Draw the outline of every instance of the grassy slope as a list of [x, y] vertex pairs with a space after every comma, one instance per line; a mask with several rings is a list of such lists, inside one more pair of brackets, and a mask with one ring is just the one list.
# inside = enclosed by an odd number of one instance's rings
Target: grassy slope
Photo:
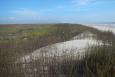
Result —
[[[111, 32], [97, 32], [98, 36], [97, 35], [97, 39], [101, 40], [106, 44], [102, 46], [98, 46], [92, 47], [93, 48], [87, 50], [88, 52], [90, 51], [91, 53], [88, 57], [86, 54], [86, 56], [83, 60], [79, 61], [71, 59], [69, 61], [68, 59], [58, 64], [60, 65], [56, 67], [59, 67], [61, 64], [62, 69], [61, 73], [65, 74], [63, 73], [65, 73], [67, 77], [115, 77], [115, 65], [114, 67], [115, 63], [115, 35]], [[108, 43], [111, 45], [106, 45]], [[52, 67], [54, 68], [57, 66]], [[64, 72], [65, 71], [67, 72]]]
[[[60, 42], [68, 40], [74, 36], [76, 36], [76, 35], [85, 31], [89, 31], [90, 30], [94, 31], [95, 29], [87, 27], [77, 24], [47, 24], [43, 25], [14, 25], [0, 26], [0, 37], [4, 38], [1, 40], [0, 41], [0, 46], [1, 52], [5, 54], [6, 56], [6, 53], [10, 52], [9, 54], [17, 56], [19, 55], [20, 56], [19, 54], [23, 54], [23, 55], [33, 51], [34, 50], [44, 46], [58, 42]], [[11, 39], [14, 36], [17, 38]], [[27, 38], [27, 40], [24, 40], [24, 38]], [[8, 37], [7, 36], [10, 36], [12, 37]], [[6, 40], [6, 36], [7, 37], [7, 38]]]
[[92, 53], [86, 60], [85, 58], [85, 62], [88, 64], [86, 64], [88, 72], [87, 75], [89, 77], [95, 76], [98, 77], [115, 77], [115, 66], [114, 68], [115, 62], [115, 35], [111, 32], [101, 32], [100, 34], [99, 32], [97, 39], [99, 39], [104, 40], [102, 41], [106, 44], [107, 43], [111, 44], [109, 46], [105, 45], [106, 46], [97, 47], [99, 46], [92, 48], [91, 53]]
[[[49, 25], [44, 25], [40, 26], [34, 25], [34, 27], [30, 25], [31, 26], [15, 26], [8, 28], [10, 27], [0, 28], [2, 29], [0, 33], [7, 33], [4, 35], [6, 35], [13, 31], [14, 35], [16, 32], [16, 36], [22, 36], [23, 36], [23, 32], [27, 32], [28, 38], [27, 40], [23, 40], [22, 38], [18, 37], [19, 41], [20, 42], [15, 42], [18, 40], [16, 39], [15, 41], [6, 39], [6, 40], [3, 41], [8, 41], [0, 43], [0, 63], [0, 68], [2, 67], [3, 69], [2, 65], [5, 65], [5, 68], [10, 66], [6, 64], [12, 61], [17, 57], [26, 54], [33, 51], [34, 50], [44, 46], [58, 42], [69, 40], [72, 37], [76, 35], [85, 31], [90, 31], [94, 33], [98, 34], [97, 40], [98, 39], [100, 39], [104, 41], [105, 42], [109, 42], [111, 45], [111, 41], [112, 41], [112, 45], [110, 47], [106, 46], [99, 47], [95, 47], [90, 50], [92, 52], [91, 56], [89, 56], [85, 59], [81, 61], [78, 61], [70, 59], [65, 59], [65, 60], [61, 62], [56, 62], [58, 61], [54, 60], [55, 64], [52, 65], [52, 63], [50, 64], [51, 70], [50, 68], [50, 73], [51, 73], [58, 76], [58, 75], [56, 72], [56, 71], [62, 74], [67, 74], [67, 77], [84, 77], [82, 76], [89, 77], [114, 77], [115, 73], [115, 67], [114, 69], [115, 59], [114, 53], [115, 47], [114, 48], [115, 44], [114, 38], [115, 39], [114, 35], [110, 32], [101, 32], [95, 29], [77, 24], [50, 24], [52, 25], [47, 24]], [[0, 76], [9, 77], [15, 77], [18, 75], [10, 74], [7, 72], [0, 72]], [[56, 68], [59, 67], [59, 69]], [[61, 67], [61, 71], [60, 69]], [[20, 75], [18, 76], [20, 77]], [[7, 32], [4, 32], [5, 31]]]

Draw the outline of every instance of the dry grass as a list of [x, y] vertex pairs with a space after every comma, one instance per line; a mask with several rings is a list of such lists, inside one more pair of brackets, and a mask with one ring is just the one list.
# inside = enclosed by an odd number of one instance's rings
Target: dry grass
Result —
[[[115, 66], [114, 68], [115, 62], [115, 39], [115, 35], [111, 32], [101, 32], [95, 29], [88, 27], [83, 26], [78, 24], [56, 24], [51, 26], [54, 30], [48, 35], [42, 36], [36, 36], [27, 40], [22, 40], [19, 42], [9, 40], [9, 41], [4, 43], [0, 43], [0, 77], [115, 77]], [[87, 55], [87, 52], [85, 58], [81, 60], [76, 59], [74, 55], [75, 54], [66, 55], [66, 53], [63, 53], [63, 56], [45, 57], [43, 57], [35, 61], [33, 61], [29, 63], [20, 63], [14, 64], [15, 59], [16, 59], [21, 56], [31, 52], [34, 50], [44, 46], [46, 46], [54, 43], [68, 40], [74, 36], [80, 33], [84, 32], [85, 31], [90, 31], [98, 35], [97, 39], [102, 40], [106, 43], [110, 43], [112, 45], [108, 46], [104, 45], [100, 47], [94, 47], [91, 49], [85, 51], [91, 51], [91, 55]]]

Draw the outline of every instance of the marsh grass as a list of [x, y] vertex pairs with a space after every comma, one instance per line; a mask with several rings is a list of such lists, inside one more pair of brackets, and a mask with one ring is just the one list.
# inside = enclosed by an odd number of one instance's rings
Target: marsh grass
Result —
[[[114, 68], [115, 62], [115, 35], [111, 32], [103, 32], [96, 30], [96, 29], [80, 25], [72, 24], [56, 24], [54, 25], [48, 28], [48, 29], [52, 27], [50, 34], [42, 36], [37, 36], [35, 31], [35, 37], [27, 39], [28, 40], [23, 40], [16, 42], [17, 40], [15, 41], [7, 40], [7, 42], [1, 42], [0, 45], [0, 77], [115, 77], [115, 66]], [[61, 56], [55, 55], [51, 57], [44, 57], [41, 53], [41, 58], [32, 61], [28, 63], [27, 62], [23, 63], [14, 63], [15, 60], [21, 56], [26, 55], [24, 54], [30, 53], [36, 49], [45, 46], [55, 43], [69, 40], [70, 39], [74, 36], [86, 31], [90, 31], [93, 33], [98, 35], [97, 38], [98, 40], [102, 40], [105, 45], [92, 47], [86, 50], [88, 52], [90, 52], [90, 56], [88, 53], [84, 53], [84, 55], [82, 59], [79, 59], [79, 57], [76, 57], [74, 53], [69, 54], [69, 55], [64, 52], [62, 55], [64, 56]], [[33, 33], [31, 26], [29, 26], [30, 36], [31, 34], [32, 31]], [[20, 31], [22, 32], [27, 28], [25, 27], [24, 26], [24, 30]], [[109, 43], [109, 45], [106, 45], [106, 43]], [[45, 31], [46, 31], [47, 34], [47, 30], [42, 30]], [[72, 49], [71, 52], [73, 51]], [[58, 50], [57, 53], [58, 55]]]

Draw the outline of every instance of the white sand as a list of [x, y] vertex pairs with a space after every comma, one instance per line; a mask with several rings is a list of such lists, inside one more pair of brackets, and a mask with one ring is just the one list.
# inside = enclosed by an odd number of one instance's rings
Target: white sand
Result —
[[[92, 36], [94, 35], [89, 32], [85, 32], [81, 34], [77, 36], [76, 35], [73, 39], [72, 37], [72, 40], [59, 43], [54, 44], [49, 46], [43, 47], [34, 51], [32, 52], [34, 53], [31, 53], [25, 56], [20, 58], [19, 60], [18, 58], [19, 63], [21, 61], [22, 62], [26, 62], [24, 61], [29, 62], [32, 60], [36, 60], [41, 57], [48, 57], [59, 56], [63, 56], [65, 54], [70, 54], [74, 53], [74, 55], [79, 55], [77, 54], [81, 55], [88, 49], [86, 48], [96, 45], [102, 45], [102, 42], [100, 41], [95, 40]], [[88, 36], [86, 37], [81, 37], [84, 35]], [[79, 38], [80, 36], [80, 40]]]
[[97, 29], [103, 31], [112, 31], [115, 35], [115, 24], [88, 24], [86, 25]]

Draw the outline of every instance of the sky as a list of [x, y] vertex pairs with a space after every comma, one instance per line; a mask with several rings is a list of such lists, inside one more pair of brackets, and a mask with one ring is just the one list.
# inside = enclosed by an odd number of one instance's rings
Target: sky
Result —
[[0, 0], [0, 24], [22, 24], [27, 23], [25, 24], [34, 23], [98, 23], [115, 22], [115, 0]]

